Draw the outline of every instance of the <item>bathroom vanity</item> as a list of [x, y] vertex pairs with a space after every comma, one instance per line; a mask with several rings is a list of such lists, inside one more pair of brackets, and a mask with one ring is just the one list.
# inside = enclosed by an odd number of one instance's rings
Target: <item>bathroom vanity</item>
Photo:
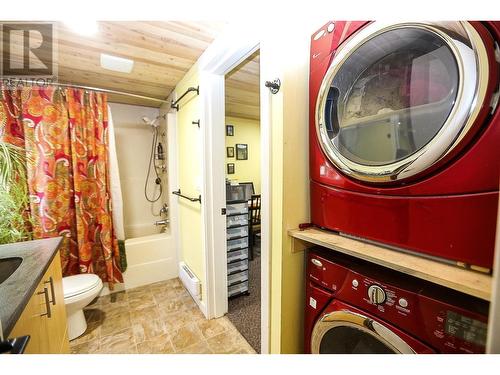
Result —
[[3, 339], [30, 336], [23, 353], [31, 353], [50, 354], [69, 353], [69, 342], [67, 336], [67, 325], [62, 282], [62, 275], [60, 257], [58, 251], [62, 238], [47, 239], [4, 245], [0, 245], [0, 263], [4, 263], [3, 273], [7, 272], [7, 278], [0, 276], [0, 302], [0, 321], [3, 331]]

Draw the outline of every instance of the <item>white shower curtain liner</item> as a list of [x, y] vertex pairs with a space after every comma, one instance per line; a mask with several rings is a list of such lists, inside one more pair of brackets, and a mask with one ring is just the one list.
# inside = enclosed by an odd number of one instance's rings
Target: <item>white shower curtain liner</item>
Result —
[[120, 177], [116, 149], [116, 144], [114, 128], [110, 106], [108, 104], [108, 126], [109, 148], [108, 148], [110, 168], [110, 183], [113, 225], [117, 240], [125, 240], [124, 222], [122, 193], [120, 181]]

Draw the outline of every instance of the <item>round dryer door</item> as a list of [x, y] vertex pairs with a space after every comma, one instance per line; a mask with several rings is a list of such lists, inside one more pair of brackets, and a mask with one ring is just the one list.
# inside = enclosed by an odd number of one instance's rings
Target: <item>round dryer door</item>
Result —
[[331, 162], [344, 173], [362, 181], [385, 183], [400, 180], [413, 176], [431, 167], [455, 148], [471, 128], [478, 115], [487, 92], [489, 69], [487, 52], [481, 37], [473, 26], [467, 22], [409, 23], [386, 24], [379, 22], [373, 22], [357, 32], [339, 47], [323, 80], [316, 105], [316, 129], [320, 145]]
[[398, 353], [411, 354], [416, 353], [408, 344], [393, 332], [384, 326], [373, 320], [362, 315], [347, 311], [336, 311], [332, 313], [324, 315], [316, 324], [313, 330], [311, 340], [311, 353], [316, 354], [394, 354]]

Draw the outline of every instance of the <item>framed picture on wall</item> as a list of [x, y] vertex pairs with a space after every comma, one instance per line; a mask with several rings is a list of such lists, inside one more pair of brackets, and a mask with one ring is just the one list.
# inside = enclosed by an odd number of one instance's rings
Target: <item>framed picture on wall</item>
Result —
[[239, 160], [248, 160], [248, 144], [236, 144], [236, 159]]
[[229, 158], [233, 158], [234, 156], [234, 147], [226, 147], [227, 153], [227, 157]]
[[234, 174], [235, 172], [235, 164], [233, 163], [228, 163], [227, 166], [227, 174]]
[[226, 125], [226, 136], [234, 136], [234, 126], [232, 125]]

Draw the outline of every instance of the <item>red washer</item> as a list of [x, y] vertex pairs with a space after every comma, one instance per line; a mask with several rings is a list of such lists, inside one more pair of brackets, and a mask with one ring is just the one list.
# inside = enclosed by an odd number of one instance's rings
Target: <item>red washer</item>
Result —
[[311, 39], [310, 83], [310, 144], [311, 220], [315, 225], [391, 246], [457, 262], [492, 268], [500, 173], [500, 112], [498, 108], [498, 70], [500, 55], [497, 42], [500, 38], [500, 22], [434, 22], [394, 23], [372, 22], [332, 22], [324, 25]]
[[309, 252], [307, 259], [307, 275], [305, 319], [305, 336], [304, 347], [306, 353], [324, 353], [337, 354], [364, 353], [485, 353], [488, 303], [375, 265], [343, 256], [324, 249], [317, 248]]

